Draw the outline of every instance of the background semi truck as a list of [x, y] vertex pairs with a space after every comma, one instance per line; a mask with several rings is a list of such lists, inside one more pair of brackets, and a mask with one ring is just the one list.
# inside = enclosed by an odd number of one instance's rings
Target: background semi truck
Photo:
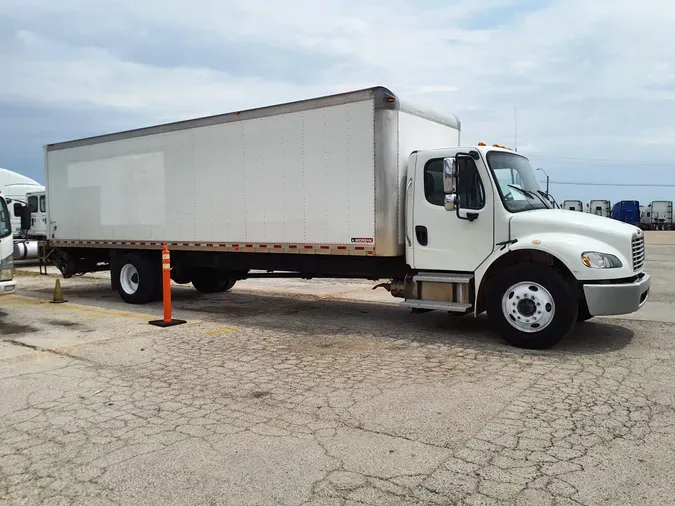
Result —
[[498, 145], [460, 146], [460, 121], [456, 117], [413, 107], [382, 86], [369, 89], [49, 145], [45, 147], [47, 193], [48, 255], [64, 276], [110, 269], [113, 289], [128, 303], [143, 303], [161, 298], [161, 244], [166, 241], [171, 251], [172, 280], [206, 293], [227, 291], [239, 280], [252, 277], [357, 278], [375, 280], [415, 314], [435, 310], [476, 315], [486, 311], [493, 328], [508, 342], [522, 347], [547, 348], [563, 338], [576, 322], [593, 316], [634, 312], [646, 302], [651, 278], [644, 271], [644, 243], [641, 229], [606, 218], [556, 209], [540, 194], [534, 170], [525, 157]]
[[673, 226], [673, 201], [652, 201], [646, 208], [643, 213], [641, 219], [641, 225], [643, 229], [658, 230], [671, 230]]
[[0, 296], [15, 292], [14, 272], [13, 249], [13, 239], [11, 219], [8, 207], [2, 192], [0, 190]]
[[588, 212], [595, 215], [605, 217], [611, 217], [612, 211], [611, 202], [608, 200], [591, 200], [588, 205]]
[[640, 206], [638, 201], [621, 201], [614, 204], [612, 208], [612, 218], [632, 225], [639, 226], [640, 222]]
[[38, 241], [29, 239], [26, 235], [26, 223], [29, 223], [31, 213], [38, 213], [40, 208], [37, 201], [35, 203], [29, 202], [28, 195], [34, 192], [44, 192], [46, 188], [37, 182], [19, 173], [5, 169], [0, 169], [0, 191], [4, 194], [9, 210], [14, 241], [14, 260], [34, 259], [38, 257]]
[[583, 205], [582, 201], [578, 200], [564, 200], [563, 203], [562, 208], [566, 210], [581, 212], [583, 212]]

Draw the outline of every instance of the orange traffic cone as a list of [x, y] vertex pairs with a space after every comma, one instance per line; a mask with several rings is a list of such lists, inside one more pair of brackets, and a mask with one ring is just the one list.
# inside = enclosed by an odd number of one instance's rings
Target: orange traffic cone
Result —
[[53, 295], [53, 299], [49, 302], [54, 303], [61, 303], [68, 302], [64, 299], [63, 295], [60, 282], [60, 279], [57, 278], [56, 281]]

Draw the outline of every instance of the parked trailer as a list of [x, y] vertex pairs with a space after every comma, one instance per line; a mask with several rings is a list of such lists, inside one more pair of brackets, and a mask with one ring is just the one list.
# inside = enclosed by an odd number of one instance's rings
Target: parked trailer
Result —
[[610, 218], [612, 214], [611, 202], [607, 200], [591, 200], [588, 205], [588, 213], [600, 216]]
[[641, 228], [651, 230], [671, 230], [673, 226], [673, 201], [652, 201], [646, 208], [641, 220]]
[[638, 201], [619, 201], [612, 208], [612, 218], [619, 221], [633, 225], [639, 226], [640, 222], [640, 206]]
[[385, 88], [380, 87], [45, 146], [49, 256], [65, 277], [110, 268], [113, 288], [129, 303], [142, 303], [161, 298], [161, 247], [165, 241], [171, 250], [172, 279], [206, 293], [229, 291], [238, 280], [255, 277], [356, 278], [386, 281], [380, 285], [415, 313], [437, 310], [476, 315], [486, 311], [495, 330], [512, 345], [545, 349], [562, 339], [577, 321], [599, 315], [631, 313], [641, 307], [649, 296], [650, 276], [644, 270], [643, 233], [635, 227], [600, 217], [554, 209], [540, 196], [535, 171], [525, 157], [499, 145], [460, 146], [460, 121], [454, 116], [416, 109]]
[[563, 203], [563, 209], [568, 210], [574, 211], [583, 212], [583, 205], [582, 201], [578, 200], [564, 200]]

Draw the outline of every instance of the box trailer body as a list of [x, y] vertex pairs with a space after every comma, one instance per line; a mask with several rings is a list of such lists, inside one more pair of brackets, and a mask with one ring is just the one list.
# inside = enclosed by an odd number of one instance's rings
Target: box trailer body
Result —
[[637, 226], [640, 222], [640, 206], [638, 201], [621, 201], [614, 204], [612, 208], [612, 218], [622, 222]]
[[611, 217], [611, 213], [612, 209], [611, 206], [611, 202], [607, 200], [591, 200], [588, 205], [588, 213], [604, 217]]
[[163, 128], [114, 136], [92, 144], [82, 141], [47, 150], [48, 200], [54, 241], [169, 242], [173, 248], [212, 244], [227, 250], [280, 248], [284, 252], [307, 253], [311, 250], [361, 252], [383, 257], [404, 255], [404, 187], [407, 159], [412, 150], [459, 146], [460, 125], [455, 117], [432, 116], [414, 109], [375, 107], [375, 93], [361, 93], [304, 104], [178, 124], [175, 129]]
[[582, 201], [578, 200], [564, 200], [563, 203], [563, 209], [568, 210], [580, 212], [583, 212], [583, 205]]
[[671, 230], [673, 226], [673, 201], [653, 201], [645, 208], [640, 221], [642, 228], [654, 230]]
[[48, 239], [44, 251], [65, 276], [110, 269], [112, 285], [126, 302], [139, 303], [161, 299], [162, 247], [170, 249], [171, 280], [179, 284], [191, 283], [200, 292], [211, 293], [229, 290], [239, 280], [255, 277], [354, 278], [387, 281], [379, 284], [415, 313], [436, 310], [476, 315], [486, 311], [501, 336], [516, 346], [545, 348], [562, 339], [576, 321], [603, 314], [621, 314], [639, 309], [646, 301], [651, 279], [644, 269], [643, 237], [638, 228], [595, 216], [557, 209], [541, 195], [534, 171], [526, 157], [500, 145], [460, 146], [461, 125], [457, 117], [413, 107], [384, 87], [375, 88], [55, 144], [45, 146]]

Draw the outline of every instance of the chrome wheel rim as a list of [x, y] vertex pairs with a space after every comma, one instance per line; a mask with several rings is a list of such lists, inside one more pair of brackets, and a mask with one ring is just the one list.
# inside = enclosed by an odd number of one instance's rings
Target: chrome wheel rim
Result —
[[131, 264], [127, 264], [122, 267], [120, 274], [120, 283], [123, 289], [126, 293], [130, 295], [134, 294], [138, 290], [139, 284], [139, 275], [137, 270], [135, 266]]
[[555, 315], [555, 302], [549, 291], [541, 285], [534, 282], [524, 281], [512, 285], [505, 293], [502, 300], [503, 315], [512, 327], [522, 332], [529, 333], [539, 332], [549, 326]]

